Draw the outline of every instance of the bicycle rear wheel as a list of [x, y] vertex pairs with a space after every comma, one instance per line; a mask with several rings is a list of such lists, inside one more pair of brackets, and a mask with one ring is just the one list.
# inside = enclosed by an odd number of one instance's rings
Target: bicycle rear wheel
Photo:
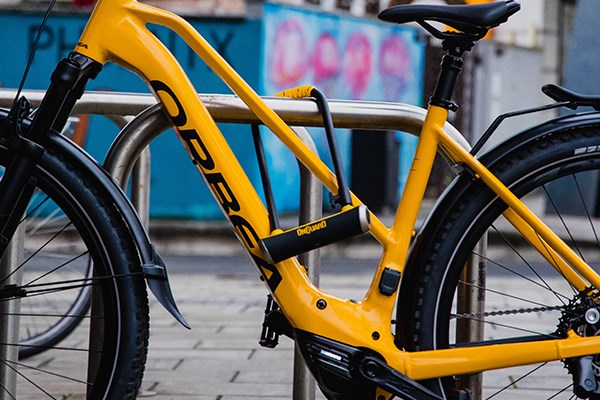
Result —
[[[0, 316], [4, 330], [21, 329], [7, 336], [15, 341], [0, 340], [0, 395], [7, 398], [32, 399], [49, 398], [134, 399], [142, 379], [148, 339], [148, 306], [144, 280], [137, 251], [120, 216], [110, 200], [101, 197], [92, 178], [79, 171], [68, 158], [50, 145], [39, 162], [34, 174], [36, 190], [21, 222], [20, 232], [12, 239], [22, 241], [5, 257], [0, 268]], [[93, 289], [96, 300], [93, 315], [82, 316]], [[36, 329], [42, 332], [54, 331], [48, 339], [33, 334], [28, 343], [23, 339]], [[10, 154], [0, 142], [0, 165], [6, 165]], [[40, 354], [17, 361], [17, 350]], [[65, 339], [67, 331], [80, 322], [79, 328]], [[88, 271], [93, 264], [93, 277]]]
[[[533, 335], [539, 339], [564, 337], [570, 328], [582, 335], [597, 335], [600, 331], [600, 325], [586, 322], [584, 316], [589, 308], [597, 309], [597, 304], [588, 304], [552, 265], [556, 263], [541, 256], [514, 228], [502, 215], [506, 208], [505, 204], [479, 181], [465, 178], [465, 189], [441, 215], [439, 222], [430, 226], [407, 263], [423, 267], [410, 269], [404, 279], [398, 313], [398, 344], [412, 351], [420, 350], [491, 344], [501, 341], [524, 341]], [[545, 137], [527, 145], [494, 163], [490, 169], [590, 265], [600, 271], [600, 209], [598, 200], [600, 177], [600, 154], [598, 150], [600, 127], [588, 127]], [[455, 388], [471, 388], [475, 399], [486, 398], [573, 398], [573, 359], [488, 372], [471, 376], [458, 376], [424, 382], [433, 390], [448, 397]], [[481, 244], [487, 240], [487, 253]], [[472, 307], [464, 307], [471, 300]], [[464, 266], [471, 265], [471, 271]]]

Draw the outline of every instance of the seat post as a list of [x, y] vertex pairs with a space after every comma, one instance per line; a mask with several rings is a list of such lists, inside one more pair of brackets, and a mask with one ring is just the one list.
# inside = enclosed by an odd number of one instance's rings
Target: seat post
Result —
[[434, 93], [429, 102], [430, 105], [439, 106], [451, 111], [457, 111], [458, 105], [452, 101], [452, 95], [459, 75], [462, 70], [463, 64], [463, 60], [462, 56], [464, 52], [470, 50], [474, 43], [469, 40], [458, 40], [454, 40], [448, 39], [443, 42], [444, 48], [448, 50], [448, 53], [444, 55], [442, 59], [440, 72]]

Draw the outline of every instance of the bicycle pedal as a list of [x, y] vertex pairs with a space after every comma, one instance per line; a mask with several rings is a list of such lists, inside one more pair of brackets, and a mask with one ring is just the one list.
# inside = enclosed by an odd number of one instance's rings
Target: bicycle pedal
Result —
[[290, 337], [292, 336], [292, 328], [279, 307], [270, 294], [267, 297], [267, 301], [261, 335], [259, 342], [260, 346], [268, 348], [275, 348], [278, 344], [280, 335], [284, 335]]
[[370, 216], [367, 207], [363, 205], [345, 208], [340, 212], [328, 217], [285, 231], [274, 234], [261, 240], [261, 248], [267, 261], [272, 264], [320, 247], [367, 232], [370, 227]]

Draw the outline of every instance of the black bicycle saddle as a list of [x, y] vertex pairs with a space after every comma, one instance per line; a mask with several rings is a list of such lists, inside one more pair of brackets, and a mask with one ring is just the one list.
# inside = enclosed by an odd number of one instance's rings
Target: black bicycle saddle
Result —
[[514, 0], [506, 0], [503, 2], [496, 2], [487, 4], [467, 5], [428, 5], [424, 4], [408, 5], [400, 5], [392, 7], [382, 11], [378, 16], [379, 19], [389, 22], [398, 23], [417, 22], [421, 24], [426, 21], [434, 21], [442, 23], [466, 34], [478, 34], [482, 32], [506, 22], [509, 17], [520, 9], [520, 5], [518, 1]]
[[547, 84], [542, 87], [542, 92], [557, 102], [569, 102], [573, 104], [572, 108], [576, 108], [576, 106], [591, 106], [596, 110], [600, 110], [600, 95], [588, 95], [575, 92], [554, 84]]

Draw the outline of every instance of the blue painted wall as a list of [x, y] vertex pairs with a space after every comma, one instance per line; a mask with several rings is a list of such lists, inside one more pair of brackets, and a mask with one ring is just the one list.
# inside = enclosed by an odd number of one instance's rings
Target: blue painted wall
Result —
[[[151, 216], [203, 219], [221, 217], [221, 212], [172, 130], [158, 138], [151, 146], [152, 152]], [[233, 66], [254, 88], [259, 85], [260, 34], [260, 21], [248, 19], [190, 19], [191, 23]], [[43, 34], [26, 87], [30, 89], [46, 89], [55, 64], [73, 49], [85, 24], [86, 16], [73, 15], [69, 16], [59, 15], [51, 18]], [[11, 55], [11, 63], [3, 62], [0, 71], [0, 86], [17, 88], [42, 15], [11, 13], [0, 13], [0, 25], [3, 31], [3, 38], [0, 42], [0, 52]], [[171, 31], [164, 28], [152, 27], [160, 39], [170, 48], [189, 75], [197, 90], [202, 93], [230, 93], [229, 88], [220, 81], [183, 41]], [[96, 80], [90, 82], [88, 89], [101, 90], [150, 93], [145, 83], [135, 75], [113, 64], [108, 64]], [[223, 130], [231, 139], [232, 146], [244, 166], [248, 168], [251, 181], [259, 180], [255, 159], [251, 150], [251, 140], [248, 127], [236, 125], [222, 125]], [[92, 117], [85, 148], [98, 159], [102, 159], [118, 131], [113, 124], [102, 117]], [[173, 176], [180, 177], [174, 181]]]
[[[333, 26], [338, 32], [336, 39], [341, 51], [346, 51], [347, 44], [356, 39], [355, 33], [365, 36], [373, 48], [372, 73], [365, 88], [359, 80], [354, 82], [364, 93], [359, 96], [342, 92], [349, 87], [340, 79], [336, 90], [329, 94], [336, 98], [385, 99], [377, 94], [385, 88], [401, 84], [403, 90], [394, 92], [392, 98], [385, 96], [387, 101], [406, 101], [416, 104], [421, 104], [423, 44], [417, 39], [414, 31], [354, 18], [321, 14], [267, 4], [264, 19], [188, 19], [192, 24], [233, 66], [250, 85], [264, 94], [272, 94], [277, 89], [268, 60], [273, 57], [272, 46], [278, 35], [273, 31], [283, 16], [297, 18], [303, 23], [318, 27]], [[172, 131], [158, 138], [152, 145], [151, 217], [204, 219], [222, 218], [221, 213], [201, 178]], [[55, 64], [73, 49], [88, 15], [56, 15], [51, 18], [42, 36], [40, 45], [25, 88], [46, 89]], [[3, 33], [0, 48], [1, 53], [11, 56], [10, 62], [4, 62], [0, 68], [0, 87], [16, 87], [19, 82], [42, 15], [0, 11], [0, 23]], [[152, 27], [154, 31], [173, 52], [189, 75], [199, 93], [230, 93], [230, 91], [174, 33], [164, 28]], [[295, 211], [298, 205], [298, 181], [297, 168], [290, 156], [286, 156], [284, 168], [279, 163], [282, 159], [279, 145], [270, 138], [267, 142], [267, 151], [271, 153], [273, 179], [280, 210]], [[143, 81], [133, 74], [114, 65], [107, 65], [97, 79], [89, 84], [88, 89], [100, 90], [150, 93]], [[221, 125], [238, 157], [261, 194], [260, 180], [248, 126], [232, 125]], [[113, 124], [102, 117], [92, 116], [85, 148], [101, 161], [118, 131]], [[401, 66], [385, 65], [376, 56], [386, 39], [395, 35], [406, 44], [411, 63]], [[311, 60], [310, 71], [320, 68], [328, 75], [331, 71], [325, 58], [320, 61]], [[349, 134], [341, 132], [341, 139], [345, 161], [349, 165]], [[398, 76], [387, 77], [387, 81], [378, 74], [387, 67], [392, 76], [406, 69], [408, 75], [398, 82]], [[316, 133], [316, 138], [324, 157], [328, 159], [322, 133]], [[325, 81], [316, 83], [327, 90], [333, 84], [329, 75]], [[310, 83], [316, 76], [305, 76], [303, 82], [278, 82], [283, 83]], [[402, 138], [408, 145], [403, 147], [404, 152], [412, 148], [411, 139]]]
[[599, 62], [600, 48], [600, 43], [597, 32], [593, 27], [597, 24], [598, 16], [600, 13], [600, 3], [596, 0], [579, 0], [576, 5], [576, 8], [570, 40], [567, 44], [563, 81], [565, 86], [569, 89], [588, 94], [596, 94], [600, 93], [600, 66]]

